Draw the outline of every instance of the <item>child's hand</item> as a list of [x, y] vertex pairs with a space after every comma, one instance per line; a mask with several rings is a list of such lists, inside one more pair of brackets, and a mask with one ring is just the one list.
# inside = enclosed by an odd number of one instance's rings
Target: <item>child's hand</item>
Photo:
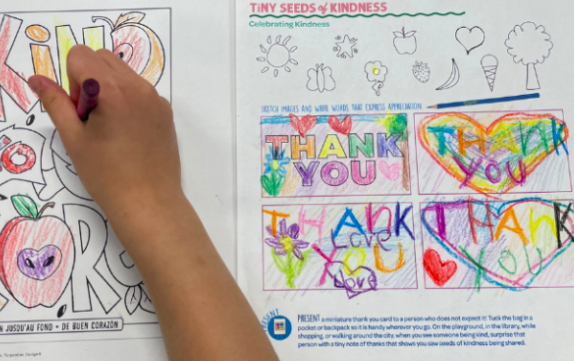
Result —
[[[182, 195], [179, 156], [170, 103], [160, 96], [151, 84], [132, 71], [126, 63], [108, 50], [94, 51], [84, 45], [77, 45], [69, 51], [67, 69], [70, 86], [70, 96], [56, 83], [44, 76], [32, 76], [29, 80], [29, 86], [37, 93], [55, 125], [78, 174], [89, 193], [109, 217], [150, 200], [167, 199]], [[91, 113], [87, 122], [81, 122], [76, 113], [76, 107], [82, 83], [89, 78], [94, 78], [101, 84], [98, 105]]]
[[[68, 54], [68, 74], [70, 81], [70, 96], [57, 84], [41, 75], [29, 78], [29, 85], [39, 96], [61, 136], [64, 145], [85, 187], [106, 214], [116, 234], [136, 264], [151, 294], [171, 360], [189, 360], [191, 354], [195, 360], [277, 360], [275, 353], [255, 315], [219, 256], [196, 213], [183, 194], [181, 185], [179, 156], [170, 103], [158, 95], [154, 87], [131, 70], [128, 65], [107, 50], [94, 51], [78, 44]], [[80, 85], [88, 78], [94, 78], [101, 84], [98, 106], [83, 123], [76, 114], [76, 103], [79, 97]]]

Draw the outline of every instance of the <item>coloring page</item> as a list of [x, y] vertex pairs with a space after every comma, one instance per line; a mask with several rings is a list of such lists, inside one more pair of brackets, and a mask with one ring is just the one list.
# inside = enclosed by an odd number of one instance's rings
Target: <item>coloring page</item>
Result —
[[484, 0], [479, 2], [446, 0], [385, 2], [255, 2], [238, 0], [236, 4], [238, 280], [281, 360], [397, 359], [422, 360], [546, 357], [550, 349], [554, 359], [568, 359], [569, 349], [562, 340], [574, 334], [572, 313], [561, 309], [574, 294], [574, 221], [570, 134], [574, 92], [569, 80], [574, 74], [567, 61], [574, 56], [567, 15], [574, 7], [566, 1], [529, 2]]
[[160, 336], [154, 307], [146, 287], [130, 256], [124, 250], [103, 213], [83, 187], [57, 133], [37, 97], [28, 87], [26, 81], [31, 75], [40, 74], [49, 77], [69, 90], [66, 61], [70, 48], [76, 44], [84, 44], [95, 50], [106, 48], [121, 58], [135, 71], [156, 87], [161, 96], [171, 99], [171, 10], [167, 8], [107, 10], [82, 11], [16, 12], [1, 14], [0, 26], [0, 190], [0, 343], [29, 342], [54, 340], [111, 339]]

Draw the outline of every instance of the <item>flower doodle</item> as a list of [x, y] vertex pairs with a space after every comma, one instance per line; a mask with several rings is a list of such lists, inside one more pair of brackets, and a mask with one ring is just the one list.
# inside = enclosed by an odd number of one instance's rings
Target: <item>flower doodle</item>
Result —
[[383, 65], [381, 61], [374, 61], [372, 62], [368, 62], [365, 66], [364, 70], [367, 75], [367, 80], [370, 82], [374, 82], [372, 88], [379, 97], [380, 95], [380, 90], [384, 85], [385, 79], [388, 72], [387, 67]]
[[270, 153], [266, 154], [266, 158], [264, 174], [261, 178], [261, 183], [264, 190], [270, 195], [274, 197], [278, 196], [285, 183], [285, 177], [287, 172], [285, 166], [291, 161], [288, 157], [284, 159], [285, 150], [281, 151], [276, 147], [271, 146], [269, 149]]
[[285, 218], [279, 222], [279, 230], [274, 232], [271, 226], [265, 227], [271, 238], [265, 238], [265, 243], [272, 248], [271, 254], [278, 269], [285, 274], [287, 285], [291, 288], [295, 289], [294, 279], [299, 275], [311, 252], [311, 249], [302, 251], [309, 246], [309, 243], [298, 239], [299, 235], [299, 226], [295, 223], [288, 227]]
[[282, 150], [280, 155], [279, 153], [279, 149], [277, 148], [274, 150], [272, 146], [270, 148], [270, 153], [266, 154], [266, 160], [265, 165], [264, 174], [269, 174], [272, 172], [277, 172], [279, 176], [285, 176], [287, 172], [285, 168], [290, 162], [290, 158], [285, 156], [285, 149]]

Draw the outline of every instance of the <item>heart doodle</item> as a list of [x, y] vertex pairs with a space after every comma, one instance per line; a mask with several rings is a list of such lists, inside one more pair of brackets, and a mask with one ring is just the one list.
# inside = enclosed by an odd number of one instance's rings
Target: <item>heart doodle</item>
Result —
[[467, 55], [474, 49], [478, 48], [484, 43], [485, 39], [485, 33], [479, 26], [475, 26], [471, 28], [463, 27], [458, 28], [455, 34], [456, 40], [464, 47], [467, 52]]
[[291, 126], [302, 136], [300, 137], [305, 137], [308, 131], [314, 127], [317, 123], [317, 116], [306, 115], [300, 118], [293, 114], [289, 114], [290, 122]]
[[47, 245], [38, 251], [34, 249], [25, 249], [20, 252], [17, 259], [18, 268], [25, 276], [41, 281], [48, 278], [53, 275], [60, 265], [62, 258], [62, 254], [58, 247], [51, 245]]
[[[472, 275], [476, 287], [480, 287], [480, 282], [484, 280], [496, 286], [518, 291], [528, 288], [535, 280], [539, 279], [538, 287], [563, 286], [574, 281], [571, 262], [555, 261], [573, 245], [572, 234], [574, 234], [574, 213], [572, 209], [572, 202], [559, 202], [544, 200], [537, 197], [506, 202], [498, 201], [463, 200], [452, 202], [434, 202], [423, 205], [421, 213], [423, 228], [433, 239], [432, 244], [437, 243], [455, 259], [459, 269], [464, 266], [468, 270], [461, 273], [465, 277], [453, 277], [457, 268], [447, 262], [441, 261], [437, 252], [429, 248], [424, 255], [424, 266], [427, 273], [434, 283], [441, 287], [452, 278], [451, 285], [461, 288], [468, 288], [468, 271], [474, 271], [476, 276]], [[550, 276], [537, 278], [546, 271]]]
[[546, 159], [551, 155], [556, 156], [567, 155], [566, 141], [568, 137], [568, 131], [565, 122], [550, 114], [533, 114], [519, 113], [507, 114], [493, 122], [486, 128], [476, 120], [464, 113], [442, 113], [427, 117], [421, 121], [418, 131], [420, 144], [446, 172], [461, 182], [460, 188], [469, 187], [481, 193], [505, 193], [517, 186], [525, 184], [529, 175]]
[[330, 126], [333, 130], [337, 132], [345, 135], [349, 135], [351, 131], [352, 127], [352, 119], [350, 115], [345, 116], [343, 120], [340, 121], [338, 117], [334, 115], [329, 117], [328, 122]]
[[393, 164], [390, 166], [384, 161], [380, 161], [379, 164], [379, 168], [382, 174], [388, 179], [392, 181], [394, 181], [398, 179], [401, 175], [401, 165], [397, 163]]
[[457, 264], [453, 261], [449, 261], [443, 262], [440, 257], [440, 255], [436, 251], [432, 249], [428, 249], [424, 254], [423, 264], [425, 270], [427, 274], [437, 286], [443, 287], [452, 277], [456, 273], [457, 269]]

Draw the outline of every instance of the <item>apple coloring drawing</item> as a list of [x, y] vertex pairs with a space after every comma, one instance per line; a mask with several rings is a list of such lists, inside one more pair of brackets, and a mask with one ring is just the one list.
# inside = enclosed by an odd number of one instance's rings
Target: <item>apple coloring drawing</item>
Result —
[[11, 197], [12, 204], [20, 216], [8, 221], [0, 233], [0, 280], [14, 299], [23, 306], [27, 308], [33, 308], [38, 306], [53, 307], [61, 297], [70, 281], [75, 259], [75, 251], [73, 237], [70, 229], [63, 220], [53, 216], [43, 216], [44, 211], [48, 208], [54, 207], [54, 203], [48, 203], [39, 210], [33, 199], [27, 196], [18, 195]]
[[395, 36], [393, 42], [394, 47], [399, 55], [412, 55], [416, 52], [417, 48], [417, 41], [415, 35], [416, 31], [405, 32], [404, 26], [401, 31], [393, 32]]

